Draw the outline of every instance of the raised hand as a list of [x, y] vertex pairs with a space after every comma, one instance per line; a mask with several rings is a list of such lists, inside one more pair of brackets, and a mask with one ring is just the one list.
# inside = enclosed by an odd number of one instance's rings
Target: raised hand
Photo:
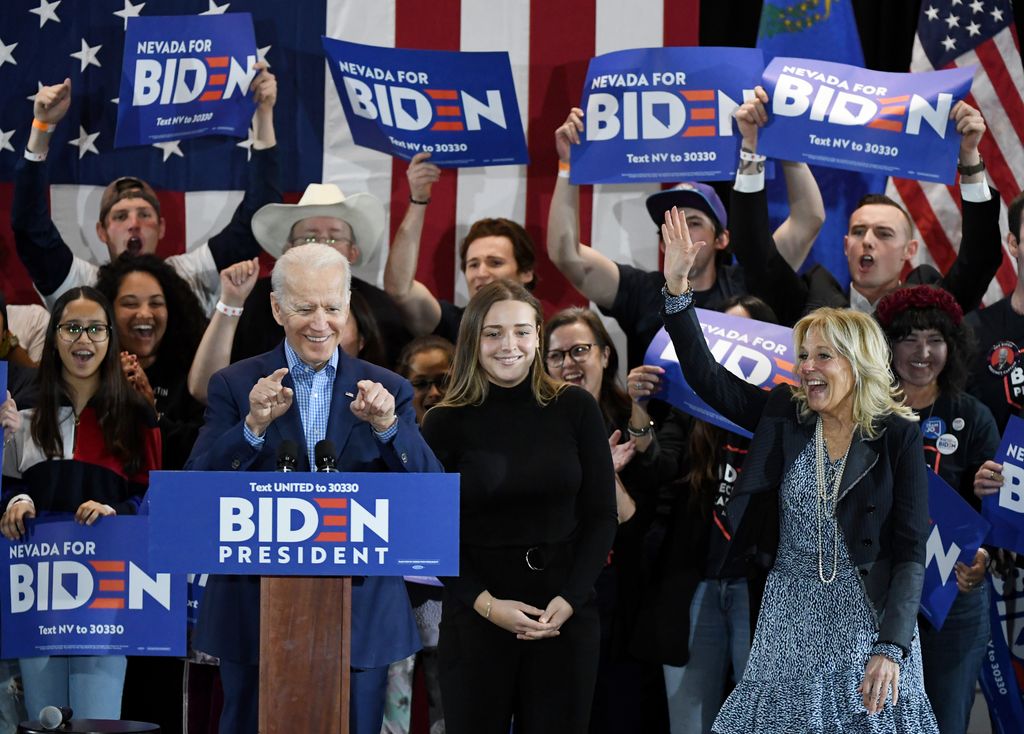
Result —
[[665, 249], [664, 266], [664, 273], [669, 294], [680, 295], [689, 288], [688, 275], [699, 251], [707, 244], [703, 241], [692, 243], [684, 216], [679, 211], [677, 206], [665, 212], [665, 222], [662, 226], [662, 238]]
[[581, 143], [580, 133], [584, 131], [583, 119], [584, 113], [582, 109], [573, 107], [570, 112], [565, 122], [555, 130], [555, 136], [556, 150], [560, 161], [568, 163], [570, 159], [571, 146]]
[[743, 147], [747, 148], [752, 152], [756, 152], [759, 129], [767, 123], [768, 115], [766, 106], [769, 102], [769, 98], [765, 90], [760, 86], [756, 86], [754, 90], [754, 97], [737, 108], [734, 114], [743, 143]]
[[411, 198], [421, 202], [429, 201], [433, 185], [440, 179], [441, 169], [434, 164], [428, 162], [431, 152], [419, 152], [412, 158], [406, 172], [406, 176], [409, 184]]
[[359, 419], [370, 423], [374, 430], [380, 433], [385, 431], [393, 425], [396, 419], [394, 397], [382, 384], [369, 380], [362, 380], [357, 383], [358, 393], [350, 405], [351, 412]]
[[240, 308], [244, 305], [246, 299], [251, 292], [259, 277], [259, 259], [257, 257], [250, 260], [243, 260], [220, 271], [221, 295], [220, 299], [226, 306]]
[[283, 385], [282, 381], [288, 373], [288, 368], [284, 367], [277, 370], [270, 375], [259, 379], [250, 391], [249, 398], [249, 413], [245, 420], [246, 424], [252, 432], [258, 436], [262, 436], [268, 426], [287, 411], [291, 407], [294, 397], [293, 390]]
[[33, 114], [36, 119], [49, 124], [56, 124], [66, 115], [71, 99], [71, 78], [66, 78], [62, 83], [41, 88], [36, 94], [33, 104]]

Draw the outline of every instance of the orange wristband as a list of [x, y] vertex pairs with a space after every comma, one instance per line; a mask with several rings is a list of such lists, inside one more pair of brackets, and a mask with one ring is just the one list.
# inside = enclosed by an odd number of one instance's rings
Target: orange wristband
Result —
[[570, 162], [560, 161], [558, 163], [558, 168], [559, 172], [570, 172]]
[[32, 127], [44, 133], [50, 133], [55, 125], [48, 124], [38, 119], [34, 118], [32, 123]]

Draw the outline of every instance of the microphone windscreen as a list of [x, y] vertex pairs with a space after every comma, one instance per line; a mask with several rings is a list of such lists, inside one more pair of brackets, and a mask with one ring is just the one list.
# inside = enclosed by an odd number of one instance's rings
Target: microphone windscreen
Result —
[[45, 706], [40, 710], [38, 718], [41, 726], [47, 730], [58, 730], [65, 722], [70, 720], [72, 716], [72, 709], [65, 707]]
[[332, 441], [325, 439], [318, 442], [314, 448], [314, 455], [317, 468], [325, 466], [333, 467], [335, 463], [335, 458], [336, 452], [335, 447]]
[[283, 460], [289, 460], [294, 463], [297, 462], [298, 454], [298, 447], [296, 442], [289, 439], [286, 439], [279, 444], [277, 455], [277, 460], [280, 465]]

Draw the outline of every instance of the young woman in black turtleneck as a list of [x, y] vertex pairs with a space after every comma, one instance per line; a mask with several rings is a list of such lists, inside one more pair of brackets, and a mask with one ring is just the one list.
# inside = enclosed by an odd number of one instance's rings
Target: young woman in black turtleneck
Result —
[[614, 470], [600, 409], [585, 389], [557, 382], [544, 372], [540, 350], [543, 315], [538, 301], [522, 286], [504, 281], [487, 284], [471, 300], [461, 323], [451, 385], [444, 400], [424, 416], [423, 435], [447, 471], [461, 473], [461, 528], [460, 577], [446, 579], [439, 647], [442, 698], [448, 734], [506, 734], [514, 717], [518, 734], [586, 732], [597, 670], [599, 627], [593, 588], [611, 547], [616, 528]]

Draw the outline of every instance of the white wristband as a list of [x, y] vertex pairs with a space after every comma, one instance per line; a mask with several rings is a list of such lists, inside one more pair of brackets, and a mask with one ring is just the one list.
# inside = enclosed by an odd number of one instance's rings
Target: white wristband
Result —
[[221, 301], [217, 301], [216, 308], [217, 311], [230, 317], [240, 317], [242, 314], [244, 309], [241, 307], [234, 307], [226, 305]]
[[766, 156], [751, 152], [741, 149], [739, 156], [742, 161], [758, 163], [759, 162], [763, 162], [767, 160]]
[[24, 152], [25, 159], [31, 162], [42, 162], [46, 160], [47, 156], [47, 152], [37, 153], [30, 151], [27, 148]]

